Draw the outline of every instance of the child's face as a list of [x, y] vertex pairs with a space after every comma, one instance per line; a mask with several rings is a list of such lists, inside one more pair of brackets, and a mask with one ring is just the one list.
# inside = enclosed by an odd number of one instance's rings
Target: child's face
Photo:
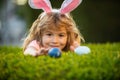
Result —
[[56, 47], [62, 50], [66, 45], [67, 41], [67, 33], [65, 28], [64, 27], [58, 30], [50, 30], [50, 29], [45, 31], [43, 34], [42, 39], [42, 41], [43, 47], [47, 48], [51, 48]]

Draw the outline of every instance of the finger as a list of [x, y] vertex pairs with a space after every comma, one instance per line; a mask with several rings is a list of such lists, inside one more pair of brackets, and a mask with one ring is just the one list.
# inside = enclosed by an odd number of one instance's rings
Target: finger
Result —
[[77, 48], [79, 45], [80, 44], [76, 41], [75, 40], [72, 46], [74, 46], [74, 48]]
[[70, 51], [74, 51], [75, 47], [74, 49], [74, 46], [70, 46]]
[[39, 55], [47, 55], [49, 49], [47, 48], [41, 48], [39, 52]]

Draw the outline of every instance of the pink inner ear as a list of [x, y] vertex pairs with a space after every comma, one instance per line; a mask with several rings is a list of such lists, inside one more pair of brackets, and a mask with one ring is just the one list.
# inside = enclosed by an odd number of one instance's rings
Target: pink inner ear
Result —
[[49, 5], [47, 1], [50, 1], [48, 0], [32, 0], [32, 5], [33, 3], [34, 7], [38, 9], [42, 9], [46, 12], [51, 12], [51, 5]]
[[73, 10], [80, 4], [82, 0], [72, 0], [70, 3], [66, 3], [62, 5], [66, 5], [66, 6], [62, 8], [62, 6], [60, 12], [64, 14], [65, 13], [71, 12]]

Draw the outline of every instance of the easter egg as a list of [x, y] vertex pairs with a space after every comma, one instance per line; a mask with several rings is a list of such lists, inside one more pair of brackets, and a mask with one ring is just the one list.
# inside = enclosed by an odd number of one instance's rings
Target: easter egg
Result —
[[90, 49], [86, 46], [81, 46], [77, 47], [74, 51], [76, 54], [86, 54], [90, 53]]
[[61, 52], [59, 48], [52, 48], [48, 51], [48, 55], [51, 57], [55, 57], [56, 58], [61, 57]]

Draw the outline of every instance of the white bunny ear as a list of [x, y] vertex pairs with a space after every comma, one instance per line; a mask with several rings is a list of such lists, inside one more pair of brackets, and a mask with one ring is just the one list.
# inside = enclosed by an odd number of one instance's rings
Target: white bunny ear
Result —
[[70, 12], [76, 8], [77, 8], [77, 6], [83, 1], [81, 0], [65, 0], [62, 5], [60, 9], [60, 13], [65, 14], [65, 13], [69, 13]]
[[52, 11], [52, 9], [51, 4], [49, 0], [29, 0], [29, 2], [28, 2], [31, 8], [36, 9], [42, 9], [47, 13]]

